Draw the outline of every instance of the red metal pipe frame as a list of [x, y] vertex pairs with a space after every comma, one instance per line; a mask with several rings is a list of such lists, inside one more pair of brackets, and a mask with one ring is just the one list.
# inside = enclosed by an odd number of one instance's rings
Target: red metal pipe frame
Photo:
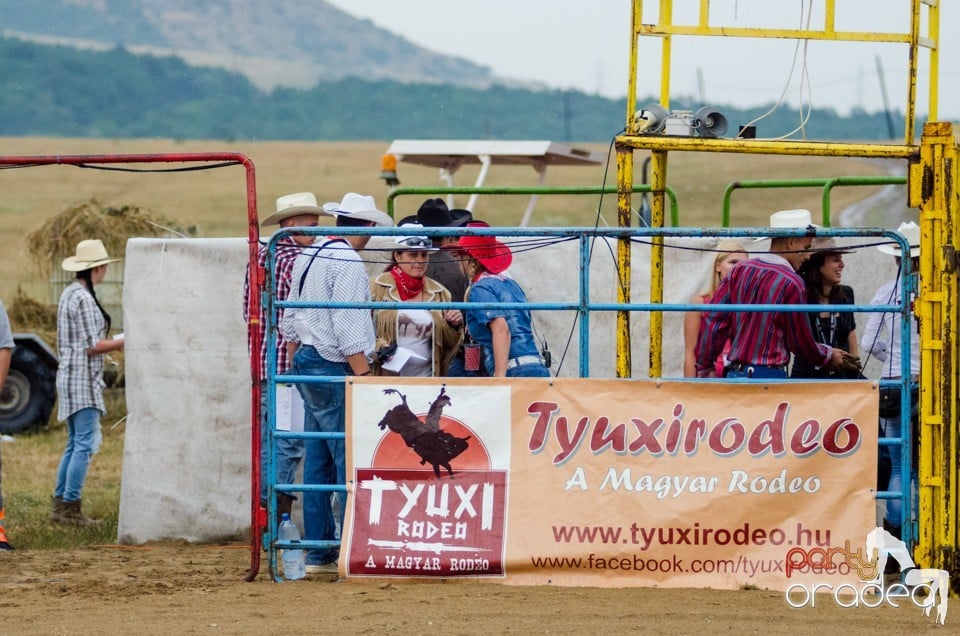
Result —
[[263, 269], [258, 266], [259, 228], [256, 199], [255, 168], [253, 162], [244, 154], [223, 152], [202, 153], [118, 154], [88, 155], [0, 156], [0, 165], [31, 167], [47, 165], [63, 165], [137, 163], [235, 162], [244, 167], [246, 179], [248, 225], [248, 253], [250, 277], [250, 289], [248, 310], [251, 345], [250, 359], [252, 383], [251, 392], [251, 463], [252, 469], [251, 492], [251, 566], [243, 578], [247, 581], [255, 580], [260, 568], [260, 542], [266, 522], [266, 510], [260, 506], [259, 496], [261, 477], [259, 457], [260, 453], [260, 343], [259, 330], [253, 328], [259, 321], [261, 306], [260, 299], [265, 276]]

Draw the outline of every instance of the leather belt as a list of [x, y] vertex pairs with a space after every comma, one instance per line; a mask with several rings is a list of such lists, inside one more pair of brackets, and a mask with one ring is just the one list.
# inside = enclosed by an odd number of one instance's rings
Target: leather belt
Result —
[[787, 367], [786, 365], [771, 365], [747, 363], [735, 362], [730, 362], [726, 368], [741, 371], [750, 368], [765, 368], [786, 371]]
[[539, 355], [525, 355], [509, 359], [507, 362], [507, 369], [512, 369], [522, 365], [535, 364], [542, 364], [542, 361]]

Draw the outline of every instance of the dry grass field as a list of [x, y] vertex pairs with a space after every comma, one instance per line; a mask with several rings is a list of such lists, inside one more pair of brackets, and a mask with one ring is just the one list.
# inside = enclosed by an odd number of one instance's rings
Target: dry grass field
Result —
[[[104, 419], [104, 450], [90, 468], [88, 511], [104, 519], [103, 527], [88, 531], [49, 526], [44, 517], [64, 433], [60, 424], [3, 445], [8, 530], [18, 551], [0, 553], [0, 621], [10, 634], [331, 633], [353, 634], [624, 633], [714, 634], [719, 633], [812, 634], [838, 628], [852, 635], [936, 630], [916, 607], [841, 609], [826, 598], [814, 608], [793, 611], [779, 593], [765, 590], [651, 589], [521, 588], [485, 583], [363, 581], [334, 583], [336, 577], [322, 576], [296, 583], [272, 584], [264, 572], [251, 584], [240, 582], [249, 561], [249, 548], [240, 545], [202, 546], [171, 543], [133, 547], [114, 546], [124, 426], [113, 426], [125, 408], [117, 402]], [[64, 208], [95, 198], [106, 205], [139, 205], [205, 237], [246, 236], [246, 199], [243, 170], [239, 167], [187, 173], [132, 173], [51, 166], [0, 170], [0, 297], [9, 304], [19, 285], [36, 300], [48, 300], [46, 274], [29, 268], [23, 237]], [[272, 211], [277, 195], [302, 190], [313, 190], [321, 201], [336, 200], [347, 190], [373, 194], [382, 205], [388, 191], [379, 177], [380, 157], [388, 143], [249, 143], [15, 138], [0, 140], [2, 156], [229, 151], [248, 155], [256, 166], [260, 217]], [[718, 226], [724, 187], [733, 180], [886, 174], [882, 164], [852, 160], [680, 154], [671, 156], [667, 183], [679, 194], [682, 225]], [[803, 206], [820, 213], [820, 189], [742, 191], [733, 198], [733, 224], [741, 226], [765, 225], [771, 210]], [[532, 225], [593, 225], [597, 218], [597, 197], [542, 197]], [[518, 222], [526, 201], [481, 196], [475, 215], [499, 226]], [[604, 167], [549, 169], [546, 185], [601, 185]], [[531, 169], [491, 169], [487, 186], [532, 185], [536, 177]], [[438, 186], [436, 170], [400, 165], [402, 185]], [[835, 212], [873, 191], [841, 187], [833, 193]], [[616, 196], [603, 199], [601, 222], [616, 223]], [[419, 198], [400, 199], [398, 216], [415, 212]], [[463, 169], [458, 184], [471, 185], [477, 170]], [[948, 626], [956, 622], [957, 602], [953, 599]], [[616, 171], [611, 163], [606, 183], [613, 185]], [[636, 155], [639, 182], [642, 153]]]
[[[243, 169], [237, 166], [205, 171], [170, 173], [132, 173], [53, 165], [0, 171], [0, 284], [0, 297], [9, 304], [19, 284], [34, 298], [47, 301], [46, 273], [33, 271], [27, 264], [23, 237], [63, 209], [94, 198], [107, 205], [138, 205], [176, 222], [183, 227], [195, 227], [198, 237], [246, 236], [246, 195]], [[339, 200], [344, 192], [353, 191], [374, 195], [383, 207], [389, 190], [379, 178], [380, 158], [388, 142], [238, 142], [208, 141], [6, 138], [0, 139], [0, 156], [138, 153], [230, 152], [247, 155], [256, 167], [257, 202], [261, 217], [272, 211], [277, 195], [304, 190], [314, 191], [320, 201]], [[710, 153], [676, 153], [670, 156], [667, 183], [679, 195], [681, 224], [719, 226], [724, 186], [735, 180], [884, 174], [884, 166], [860, 160], [739, 155], [729, 156]], [[805, 188], [779, 192], [768, 190], [739, 191], [733, 198], [732, 224], [746, 226], [766, 224], [769, 212], [786, 207], [809, 207], [818, 216], [820, 208], [820, 190]], [[597, 220], [598, 196], [553, 196], [541, 197], [531, 225], [592, 226]], [[475, 214], [497, 226], [518, 224], [527, 199], [515, 197], [480, 197]], [[604, 179], [604, 166], [585, 168], [549, 168], [545, 186], [600, 186]], [[491, 168], [487, 186], [534, 186], [536, 175], [531, 168]], [[439, 186], [437, 170], [402, 164], [398, 173], [404, 186]], [[861, 188], [839, 188], [834, 191], [834, 211], [870, 193]], [[610, 194], [602, 200], [602, 223], [616, 224], [616, 197]], [[415, 212], [420, 200], [412, 196], [398, 198], [397, 217]], [[457, 173], [457, 185], [472, 185], [478, 169], [467, 166]], [[607, 185], [615, 185], [616, 166], [612, 159], [607, 176]], [[643, 153], [637, 153], [635, 175], [639, 183]], [[183, 164], [133, 166], [150, 170]], [[606, 153], [608, 147], [594, 144], [589, 148]]]

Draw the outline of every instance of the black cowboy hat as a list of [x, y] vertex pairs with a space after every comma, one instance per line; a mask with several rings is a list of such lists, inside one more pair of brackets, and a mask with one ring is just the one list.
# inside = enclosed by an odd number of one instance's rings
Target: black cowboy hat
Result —
[[425, 227], [460, 227], [464, 225], [472, 219], [472, 215], [468, 210], [458, 209], [449, 209], [445, 201], [440, 198], [432, 198], [423, 202], [418, 210], [417, 215], [418, 222]]

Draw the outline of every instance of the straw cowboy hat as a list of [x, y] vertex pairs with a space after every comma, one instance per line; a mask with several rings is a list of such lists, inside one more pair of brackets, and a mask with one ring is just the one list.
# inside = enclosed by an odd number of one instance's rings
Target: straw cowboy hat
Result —
[[374, 197], [350, 192], [345, 194], [342, 201], [325, 203], [322, 210], [330, 216], [351, 218], [371, 222], [378, 226], [385, 227], [393, 227], [394, 223], [390, 216], [377, 209]]
[[811, 246], [810, 251], [814, 253], [829, 254], [849, 254], [853, 253], [853, 250], [841, 248], [833, 237], [814, 237]]
[[101, 240], [97, 239], [81, 240], [77, 245], [75, 255], [67, 258], [62, 263], [62, 267], [65, 271], [76, 272], [87, 270], [110, 263], [117, 262], [122, 259], [116, 258], [111, 258], [108, 254]]
[[[910, 257], [916, 257], [920, 255], [920, 227], [915, 223], [911, 221], [901, 223], [896, 231], [904, 237], [910, 246]], [[878, 250], [886, 254], [901, 257], [901, 250], [899, 244], [892, 243], [877, 246]]]
[[[396, 251], [419, 251], [434, 252], [439, 250], [439, 248], [434, 247], [430, 238], [425, 236], [412, 236], [399, 236], [391, 237], [392, 240], [384, 245], [385, 248]], [[398, 226], [401, 229], [408, 229], [413, 232], [424, 227], [417, 223], [405, 223]]]
[[304, 214], [313, 214], [318, 216], [323, 213], [323, 209], [319, 207], [315, 195], [309, 192], [300, 192], [281, 196], [276, 201], [276, 211], [270, 215], [261, 222], [261, 226], [275, 225], [288, 218]]
[[508, 269], [512, 262], [512, 254], [509, 247], [492, 236], [482, 236], [467, 235], [459, 237], [457, 247], [466, 252], [491, 273], [498, 274]]

